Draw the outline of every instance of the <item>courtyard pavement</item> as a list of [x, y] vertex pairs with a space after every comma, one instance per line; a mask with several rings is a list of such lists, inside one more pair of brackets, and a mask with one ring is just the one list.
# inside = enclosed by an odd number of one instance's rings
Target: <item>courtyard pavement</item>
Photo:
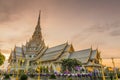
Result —
[[[15, 77], [11, 77], [11, 80], [16, 80], [16, 78]], [[38, 79], [33, 79], [29, 77], [28, 80], [36, 80]], [[0, 77], [0, 80], [3, 80], [3, 77]], [[111, 79], [107, 79], [105, 80], [109, 80]], [[115, 80], [117, 79], [112, 79]], [[42, 80], [41, 78], [40, 80]], [[119, 80], [120, 80], [120, 79], [119, 78]]]

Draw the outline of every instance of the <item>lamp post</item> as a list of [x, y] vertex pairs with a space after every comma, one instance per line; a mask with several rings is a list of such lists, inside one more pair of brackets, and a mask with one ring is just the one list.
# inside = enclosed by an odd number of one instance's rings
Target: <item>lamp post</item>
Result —
[[24, 64], [25, 60], [23, 59], [20, 61], [22, 62], [22, 66], [24, 66]]
[[22, 59], [22, 66], [24, 62], [24, 59]]
[[103, 80], [106, 80], [104, 75], [104, 71], [102, 63], [102, 58], [100, 58], [101, 66], [102, 76]]
[[16, 72], [15, 67], [15, 60], [14, 62], [14, 66], [13, 77], [15, 77], [15, 70]]
[[116, 71], [115, 66], [114, 58], [110, 58], [112, 59], [112, 63], [113, 65], [116, 78], [116, 80], [118, 80], [118, 76]]
[[18, 70], [19, 66], [19, 58], [18, 60], [17, 71], [17, 73], [16, 80], [19, 80], [18, 76], [19, 74], [19, 68]]
[[19, 77], [19, 71], [21, 59], [18, 59], [18, 68], [17, 73], [16, 80], [19, 80], [18, 75]]
[[[15, 75], [17, 75], [17, 65], [16, 64], [17, 62], [15, 63]], [[17, 79], [17, 76], [16, 76]], [[16, 60], [17, 61], [17, 60]]]
[[39, 68], [38, 73], [38, 80], [40, 80], [40, 61], [37, 61], [38, 67]]
[[25, 72], [27, 75], [27, 71], [29, 66], [29, 60], [26, 60], [26, 65]]

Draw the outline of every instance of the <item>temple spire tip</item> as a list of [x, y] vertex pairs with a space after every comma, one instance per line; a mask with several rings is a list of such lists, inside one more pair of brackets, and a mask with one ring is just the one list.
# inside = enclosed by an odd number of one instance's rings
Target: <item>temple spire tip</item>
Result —
[[40, 25], [40, 22], [41, 10], [39, 10], [38, 22], [38, 25]]

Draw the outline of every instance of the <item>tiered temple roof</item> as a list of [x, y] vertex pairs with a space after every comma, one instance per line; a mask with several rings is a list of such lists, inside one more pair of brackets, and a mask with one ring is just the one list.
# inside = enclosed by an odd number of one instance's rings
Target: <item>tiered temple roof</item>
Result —
[[16, 45], [13, 51], [11, 51], [11, 54], [9, 60], [14, 59], [18, 57], [20, 57], [27, 58], [26, 56], [26, 55], [30, 56], [29, 55], [35, 54], [34, 57], [32, 57], [28, 58], [30, 61], [34, 61], [39, 60], [43, 62], [55, 61], [58, 62], [62, 60], [63, 59], [69, 58], [74, 59], [74, 58], [78, 60], [87, 65], [91, 65], [93, 63], [90, 61], [97, 59], [100, 55], [99, 53], [98, 55], [98, 50], [92, 50], [92, 48], [82, 50], [78, 51], [74, 51], [74, 49], [72, 45], [73, 44], [68, 44], [68, 42], [65, 43], [54, 47], [49, 48], [45, 46], [44, 39], [43, 41], [40, 25], [40, 15], [39, 13], [38, 21], [37, 25], [33, 34], [32, 37], [29, 42], [26, 42], [26, 45], [22, 45], [22, 47], [17, 47]]
[[87, 49], [74, 52], [70, 54], [69, 58], [74, 59], [74, 58], [82, 62], [83, 63], [87, 63], [90, 57], [91, 52], [91, 48], [89, 49]]
[[91, 57], [90, 55], [90, 60], [96, 59], [98, 52], [97, 50], [92, 50]]
[[63, 54], [66, 49], [68, 45], [68, 43], [64, 43], [66, 44], [62, 44], [54, 47], [48, 48], [44, 54], [40, 59], [42, 61], [49, 61], [54, 60], [58, 58]]
[[84, 64], [91, 64], [89, 63], [93, 60], [97, 60], [96, 59], [98, 60], [97, 56], [99, 55], [98, 50], [92, 50], [92, 48], [88, 48], [90, 49], [86, 49], [74, 52], [69, 55], [69, 58], [74, 59], [76, 59], [80, 61]]

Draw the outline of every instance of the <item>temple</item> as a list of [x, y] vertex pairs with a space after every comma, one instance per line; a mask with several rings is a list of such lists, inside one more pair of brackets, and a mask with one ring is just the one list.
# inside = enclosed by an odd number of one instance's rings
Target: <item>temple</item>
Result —
[[[35, 28], [35, 30], [31, 38], [28, 42], [25, 43], [27, 44], [20, 46], [22, 47], [19, 47], [15, 45], [14, 49], [12, 50], [11, 51], [9, 59], [9, 64], [10, 62], [9, 67], [10, 71], [17, 69], [23, 70], [27, 70], [31, 68], [33, 69], [37, 69], [37, 66], [40, 64], [42, 64], [40, 65], [46, 67], [50, 68], [52, 66], [54, 71], [60, 72], [61, 68], [61, 64], [60, 64], [62, 59], [66, 59], [68, 58], [72, 59], [76, 59], [82, 62], [83, 66], [87, 67], [85, 68], [94, 67], [100, 67], [100, 62], [99, 64], [100, 56], [100, 51], [99, 53], [98, 49], [94, 50], [91, 48], [93, 47], [91, 47], [87, 49], [76, 51], [74, 49], [73, 45], [68, 43], [69, 42], [66, 42], [62, 44], [52, 47], [49, 48], [49, 47], [45, 45], [44, 40], [42, 36], [40, 21], [41, 12], [39, 12], [38, 20], [37, 24]], [[18, 64], [19, 62], [20, 64], [20, 65]], [[40, 63], [38, 63], [39, 61]]]

